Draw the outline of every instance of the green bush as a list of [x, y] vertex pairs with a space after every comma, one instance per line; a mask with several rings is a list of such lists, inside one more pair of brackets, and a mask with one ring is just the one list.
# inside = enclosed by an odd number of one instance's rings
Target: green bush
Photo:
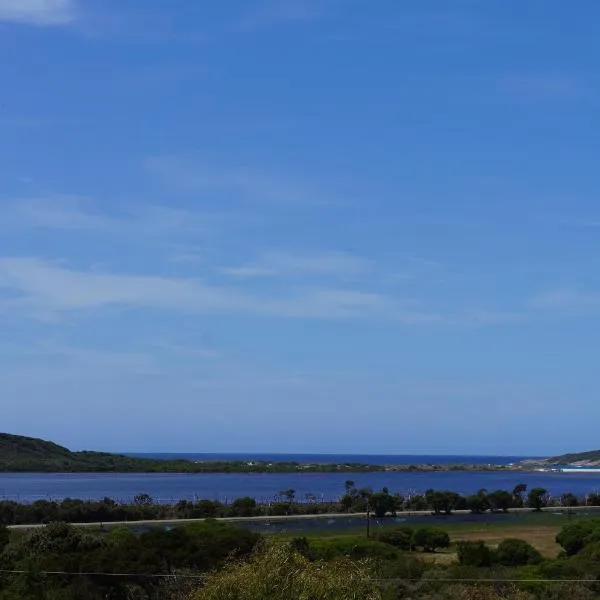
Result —
[[311, 556], [317, 559], [329, 560], [340, 557], [347, 557], [355, 559], [366, 557], [373, 559], [378, 559], [389, 560], [397, 558], [398, 554], [397, 550], [392, 546], [381, 541], [371, 540], [360, 537], [339, 537], [341, 538], [319, 539], [310, 541], [310, 548]]
[[400, 526], [386, 529], [378, 533], [377, 538], [380, 541], [393, 546], [402, 550], [412, 550], [413, 546], [412, 541], [414, 530], [408, 526]]
[[424, 527], [416, 530], [413, 534], [412, 542], [414, 547], [420, 548], [425, 552], [434, 552], [438, 549], [443, 548], [447, 548], [450, 544], [449, 535], [443, 530], [433, 527]]
[[380, 579], [401, 579], [411, 581], [420, 579], [428, 568], [431, 568], [431, 564], [425, 561], [416, 553], [406, 553], [402, 552], [393, 560], [381, 560], [376, 562], [376, 577]]
[[595, 519], [578, 522], [566, 525], [556, 537], [556, 542], [561, 545], [568, 556], [573, 556], [579, 552], [589, 543], [598, 539], [600, 535], [600, 521]]
[[525, 541], [520, 539], [513, 539], [509, 538], [502, 541], [498, 546], [495, 557], [498, 563], [505, 566], [514, 566], [539, 564], [542, 560], [541, 554], [531, 545]]
[[462, 565], [480, 567], [490, 567], [493, 561], [493, 554], [490, 548], [481, 540], [475, 541], [461, 541], [457, 543], [457, 554], [459, 562]]

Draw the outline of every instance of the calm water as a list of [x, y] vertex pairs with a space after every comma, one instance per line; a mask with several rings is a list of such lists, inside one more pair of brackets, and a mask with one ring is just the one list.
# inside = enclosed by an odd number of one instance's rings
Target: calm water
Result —
[[131, 500], [137, 493], [147, 493], [162, 502], [184, 499], [206, 498], [227, 501], [246, 495], [262, 500], [272, 499], [279, 491], [291, 488], [296, 490], [296, 497], [301, 501], [308, 492], [326, 500], [336, 499], [343, 492], [345, 479], [352, 478], [357, 486], [379, 489], [386, 485], [393, 492], [424, 491], [429, 488], [448, 489], [462, 493], [472, 493], [482, 488], [512, 490], [517, 483], [526, 483], [530, 488], [540, 486], [546, 488], [555, 496], [567, 491], [579, 494], [600, 490], [600, 474], [524, 473], [502, 472], [453, 472], [430, 473], [396, 473], [332, 474], [310, 473], [275, 474], [36, 474], [0, 474], [0, 497], [23, 501], [31, 501], [42, 498], [58, 499], [69, 497], [89, 499], [107, 496], [122, 501]]

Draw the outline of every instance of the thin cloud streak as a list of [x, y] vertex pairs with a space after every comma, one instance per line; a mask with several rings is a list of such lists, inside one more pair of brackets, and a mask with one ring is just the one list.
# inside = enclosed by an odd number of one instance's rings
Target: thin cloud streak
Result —
[[263, 0], [259, 7], [254, 9], [235, 24], [234, 29], [239, 31], [254, 32], [280, 26], [310, 22], [324, 18], [335, 4], [339, 4], [339, 0]]
[[231, 267], [220, 269], [223, 274], [236, 278], [253, 278], [309, 276], [324, 277], [330, 276], [348, 279], [357, 278], [373, 270], [370, 261], [341, 252], [328, 252], [320, 254], [315, 253], [303, 255], [298, 255], [283, 253], [269, 253], [256, 262], [236, 267]]
[[0, 0], [0, 21], [4, 21], [23, 24], [48, 27], [70, 25], [76, 21], [77, 13], [75, 0]]
[[244, 166], [222, 169], [212, 169], [200, 163], [182, 159], [175, 156], [152, 157], [146, 161], [147, 168], [169, 186], [179, 191], [196, 192], [209, 192], [213, 195], [220, 195], [222, 201], [247, 202], [257, 205], [278, 206], [286, 207], [336, 204], [336, 200], [308, 187], [301, 183], [259, 172]]
[[233, 314], [269, 318], [342, 320], [347, 319], [371, 319], [406, 325], [430, 325], [465, 326], [515, 323], [524, 320], [526, 315], [521, 313], [486, 310], [471, 310], [466, 312], [442, 313], [416, 309], [398, 297], [372, 291], [320, 285], [284, 286], [277, 290], [262, 293], [242, 287], [217, 285], [198, 278], [171, 277], [115, 273], [72, 269], [63, 265], [31, 257], [0, 257], [0, 314], [8, 318], [25, 317], [52, 322], [62, 316], [81, 314], [95, 314], [99, 311], [140, 309], [164, 311], [186, 314]]
[[543, 101], [573, 99], [581, 94], [581, 86], [575, 79], [570, 76], [555, 74], [528, 74], [524, 75], [509, 75], [503, 78], [498, 81], [498, 87], [500, 92], [510, 95], [520, 100], [529, 101]]
[[568, 313], [586, 313], [600, 311], [600, 292], [591, 292], [568, 288], [558, 288], [540, 294], [532, 298], [530, 302], [532, 308], [541, 310], [552, 311], [560, 311]]
[[380, 294], [364, 291], [318, 287], [288, 290], [284, 295], [257, 295], [237, 288], [212, 285], [199, 279], [117, 274], [74, 270], [36, 258], [0, 258], [0, 287], [13, 295], [5, 301], [5, 312], [19, 312], [31, 316], [98, 310], [109, 308], [141, 308], [199, 314], [245, 314], [268, 317], [323, 319], [367, 318], [390, 319], [408, 323], [423, 322], [425, 315], [404, 310], [394, 298]]
[[72, 231], [85, 231], [104, 234], [132, 236], [155, 236], [186, 233], [207, 234], [226, 224], [231, 224], [238, 221], [246, 223], [247, 219], [240, 215], [223, 211], [202, 212], [157, 205], [132, 205], [116, 213], [99, 212], [94, 201], [89, 197], [58, 194], [49, 194], [36, 197], [27, 197], [14, 200], [5, 200], [4, 205], [0, 210], [0, 229], [42, 229]]

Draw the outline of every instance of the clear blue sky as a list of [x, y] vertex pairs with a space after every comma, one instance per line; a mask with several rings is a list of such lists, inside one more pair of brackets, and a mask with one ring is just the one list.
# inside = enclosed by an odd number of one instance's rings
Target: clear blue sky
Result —
[[269, 451], [533, 454], [599, 447], [600, 217], [598, 170], [600, 87], [599, 3], [585, 0], [573, 5], [561, 1], [229, 0], [218, 2], [143, 0], [0, 0], [0, 386], [3, 430], [53, 439], [75, 448], [147, 451]]

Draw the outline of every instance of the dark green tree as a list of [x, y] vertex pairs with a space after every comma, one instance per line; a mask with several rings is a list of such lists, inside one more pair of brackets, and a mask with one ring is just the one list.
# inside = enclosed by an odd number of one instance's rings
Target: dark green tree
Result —
[[287, 502], [292, 503], [295, 499], [295, 493], [296, 493], [294, 489], [288, 489], [279, 492], [279, 496], [285, 498]]
[[461, 500], [461, 496], [455, 492], [447, 491], [436, 491], [431, 489], [426, 491], [425, 498], [429, 508], [436, 514], [450, 514]]
[[490, 507], [490, 504], [485, 494], [480, 492], [476, 494], [471, 495], [466, 498], [466, 505], [468, 510], [475, 514], [480, 514], [487, 511]]
[[425, 552], [435, 552], [437, 549], [449, 547], [450, 543], [450, 539], [448, 534], [443, 530], [433, 527], [423, 527], [414, 531], [412, 541], [414, 547], [420, 548]]
[[382, 491], [373, 493], [369, 498], [368, 502], [369, 504], [369, 508], [374, 512], [376, 517], [380, 518], [385, 517], [388, 513], [395, 516], [397, 512], [402, 506], [402, 498], [399, 496], [390, 494], [386, 487]]
[[543, 488], [534, 488], [528, 493], [527, 500], [528, 506], [534, 510], [539, 511], [546, 506], [548, 501], [548, 497], [547, 490]]
[[565, 507], [575, 507], [579, 505], [579, 501], [577, 497], [572, 493], [568, 493], [562, 494], [561, 499], [561, 505]]
[[523, 506], [524, 502], [524, 495], [527, 490], [527, 485], [523, 483], [518, 483], [514, 488], [512, 493], [513, 497], [514, 504], [517, 508]]
[[233, 501], [231, 505], [231, 511], [232, 515], [242, 517], [255, 516], [257, 508], [257, 504], [255, 499], [250, 497], [240, 497]]
[[509, 538], [500, 542], [496, 551], [496, 561], [505, 566], [515, 566], [539, 564], [542, 560], [541, 554], [531, 545], [525, 541], [520, 539], [515, 539]]
[[477, 567], [488, 567], [492, 565], [493, 559], [493, 554], [490, 548], [481, 540], [475, 541], [459, 541], [457, 545], [457, 556], [460, 564], [463, 565]]
[[154, 500], [149, 494], [145, 493], [140, 493], [134, 497], [133, 501], [136, 506], [145, 507], [149, 507], [154, 504]]
[[491, 511], [496, 511], [507, 512], [509, 508], [513, 505], [513, 495], [509, 492], [505, 490], [497, 490], [487, 495], [487, 499], [490, 505]]
[[414, 494], [416, 495], [411, 495], [405, 499], [403, 505], [405, 510], [410, 511], [423, 511], [431, 508], [425, 496], [420, 494]]

